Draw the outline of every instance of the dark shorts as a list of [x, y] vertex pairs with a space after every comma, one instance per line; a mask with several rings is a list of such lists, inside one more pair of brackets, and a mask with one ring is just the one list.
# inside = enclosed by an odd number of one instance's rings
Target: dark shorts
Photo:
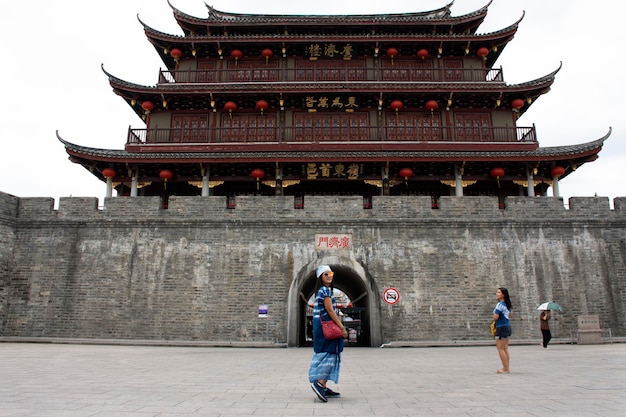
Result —
[[502, 326], [496, 328], [496, 332], [495, 337], [499, 339], [506, 339], [511, 336], [512, 332], [511, 326]]

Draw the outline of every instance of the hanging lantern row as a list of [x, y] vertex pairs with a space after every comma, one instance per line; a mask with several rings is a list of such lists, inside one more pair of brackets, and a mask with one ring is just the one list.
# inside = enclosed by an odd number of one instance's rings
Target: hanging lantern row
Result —
[[[258, 100], [255, 105], [256, 109], [260, 110], [262, 115], [269, 107], [269, 103], [265, 100]], [[425, 102], [425, 108], [433, 112], [439, 108], [438, 102], [432, 99]], [[147, 115], [155, 108], [154, 104], [150, 101], [145, 101], [141, 103], [142, 110], [143, 109]], [[389, 107], [394, 110], [398, 114], [399, 110], [403, 108], [403, 102], [400, 100], [392, 100]], [[224, 105], [224, 109], [227, 110], [230, 114], [238, 108], [237, 104], [233, 101], [227, 101]], [[517, 110], [525, 103], [520, 99], [513, 100], [513, 108]], [[166, 107], [166, 103], [164, 100], [164, 107]], [[514, 107], [518, 105], [520, 107]], [[517, 102], [521, 102], [521, 104]]]
[[[238, 49], [233, 49], [230, 54], [231, 58], [235, 59], [234, 60], [237, 65], [238, 60], [242, 58], [244, 56], [242, 51]], [[265, 58], [266, 64], [268, 63], [270, 58], [273, 57], [273, 50], [269, 48], [266, 48], [261, 51], [261, 55]], [[220, 56], [221, 54], [221, 49], [220, 51]], [[285, 53], [286, 51], [282, 52]]]
[[[149, 114], [155, 107], [154, 103], [150, 101], [144, 101], [141, 103], [141, 107], [145, 112], [145, 114]], [[265, 100], [258, 100], [255, 105], [256, 109], [260, 110], [261, 114], [269, 108], [269, 103]], [[227, 101], [224, 105], [224, 109], [228, 111], [230, 114], [238, 108], [237, 104], [233, 101]], [[167, 103], [165, 100], [163, 103], [163, 107], [167, 107]], [[133, 99], [130, 104], [134, 105], [136, 103]], [[215, 104], [213, 100], [210, 106], [214, 107]], [[399, 106], [402, 106], [401, 101]]]
[[[386, 55], [390, 58], [393, 66], [393, 59], [399, 55], [398, 49], [394, 47], [391, 47], [386, 50]], [[486, 60], [489, 53], [489, 49], [485, 47], [482, 47], [477, 50], [477, 55], [484, 60]], [[427, 49], [423, 48], [417, 51], [417, 57], [421, 59], [425, 59], [429, 56], [429, 52]], [[439, 48], [437, 53], [441, 54], [441, 48]], [[465, 52], [469, 52], [468, 48]]]
[[[168, 53], [177, 63], [184, 53], [178, 48], [174, 48]], [[393, 65], [393, 59], [400, 55], [398, 49], [394, 47], [391, 47], [386, 50], [386, 54], [391, 60]], [[238, 49], [233, 49], [230, 55], [235, 61], [235, 63], [244, 56], [242, 51]], [[482, 47], [477, 50], [477, 56], [481, 57], [485, 61], [489, 53], [489, 49], [485, 47]], [[267, 65], [269, 58], [273, 57], [273, 50], [269, 48], [262, 49], [261, 55], [265, 58]], [[429, 56], [429, 51], [424, 48], [417, 50], [417, 58], [424, 59]], [[195, 57], [196, 53], [195, 49], [191, 52]], [[219, 52], [220, 58], [222, 54], [222, 51], [220, 48]], [[283, 48], [283, 57], [285, 54], [285, 48]], [[441, 52], [441, 48], [439, 48], [439, 55]], [[469, 53], [469, 50], [465, 51]]]
[[[438, 102], [435, 100], [428, 100], [425, 104], [425, 108], [431, 111], [431, 114], [435, 110], [439, 108]], [[394, 100], [390, 103], [389, 107], [394, 110], [395, 110], [397, 116], [399, 110], [403, 108], [403, 102], [400, 100]]]
[[[177, 48], [173, 48], [169, 53], [172, 58], [177, 62], [183, 56], [183, 52]], [[242, 51], [238, 49], [231, 50], [230, 56], [234, 59], [236, 63], [244, 56]], [[270, 59], [273, 55], [273, 51], [269, 47], [262, 50], [261, 54], [266, 60], [266, 65]], [[222, 51], [220, 48], [217, 53], [222, 57]], [[196, 56], [196, 51], [194, 48], [191, 55]], [[167, 55], [168, 50], [165, 48], [165, 52]], [[287, 51], [283, 48], [283, 54]]]

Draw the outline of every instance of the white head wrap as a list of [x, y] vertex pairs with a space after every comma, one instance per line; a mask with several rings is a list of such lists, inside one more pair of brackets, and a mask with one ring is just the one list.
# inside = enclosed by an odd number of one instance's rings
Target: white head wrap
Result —
[[316, 275], [318, 279], [324, 272], [330, 272], [332, 271], [330, 267], [327, 265], [320, 265], [316, 270]]

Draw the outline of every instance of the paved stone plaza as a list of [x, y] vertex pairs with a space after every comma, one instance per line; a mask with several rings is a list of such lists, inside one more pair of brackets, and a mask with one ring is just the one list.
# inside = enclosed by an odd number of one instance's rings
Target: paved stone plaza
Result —
[[347, 348], [343, 354], [340, 384], [336, 387], [343, 395], [326, 403], [319, 402], [309, 386], [307, 372], [312, 350], [308, 348], [238, 348], [10, 343], [0, 343], [0, 417], [32, 416], [95, 417], [209, 416], [390, 416], [479, 416], [626, 416], [626, 344], [588, 345], [553, 345], [546, 351], [538, 345], [511, 346], [511, 375], [499, 375], [494, 372], [500, 365], [495, 346], [406, 348]]

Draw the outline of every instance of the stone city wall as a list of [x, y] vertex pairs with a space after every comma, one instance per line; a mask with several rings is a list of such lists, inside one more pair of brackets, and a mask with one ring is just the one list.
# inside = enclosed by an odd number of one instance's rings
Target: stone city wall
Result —
[[[296, 333], [299, 294], [312, 279], [313, 269], [324, 261], [368, 283], [371, 320], [375, 325], [370, 344], [404, 341], [456, 341], [489, 339], [488, 327], [498, 285], [508, 287], [514, 304], [513, 339], [539, 339], [537, 304], [554, 300], [566, 308], [553, 322], [553, 337], [569, 338], [579, 314], [600, 314], [602, 327], [611, 328], [613, 336], [626, 336], [626, 198], [616, 198], [612, 210], [606, 197], [570, 198], [568, 211], [560, 198], [508, 197], [505, 209], [499, 209], [496, 197], [442, 197], [438, 209], [432, 209], [430, 197], [373, 197], [372, 209], [364, 209], [361, 197], [305, 197], [304, 209], [294, 209], [292, 197], [237, 197], [235, 209], [227, 209], [225, 197], [170, 197], [168, 209], [162, 209], [159, 197], [108, 197], [100, 210], [96, 198], [61, 198], [57, 210], [51, 198], [20, 198], [0, 193], [0, 336], [123, 339], [165, 341], [248, 342], [301, 344]], [[350, 235], [351, 246], [338, 250], [317, 247], [316, 235]], [[393, 287], [402, 295], [397, 305], [382, 300], [382, 290]], [[258, 317], [261, 304], [268, 305], [268, 317]]]

